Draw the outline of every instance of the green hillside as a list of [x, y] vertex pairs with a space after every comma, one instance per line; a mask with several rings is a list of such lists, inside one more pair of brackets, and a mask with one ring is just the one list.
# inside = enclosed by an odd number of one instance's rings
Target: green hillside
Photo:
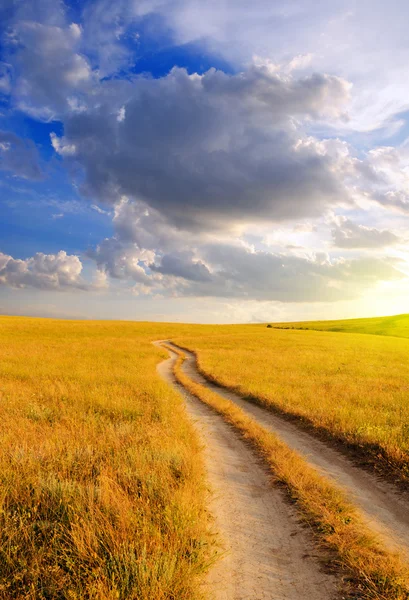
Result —
[[283, 323], [278, 323], [272, 324], [273, 328], [292, 329], [301, 329], [338, 332], [363, 333], [370, 334], [402, 337], [409, 338], [409, 314], [398, 315], [385, 317], [365, 318], [342, 320], [314, 321]]

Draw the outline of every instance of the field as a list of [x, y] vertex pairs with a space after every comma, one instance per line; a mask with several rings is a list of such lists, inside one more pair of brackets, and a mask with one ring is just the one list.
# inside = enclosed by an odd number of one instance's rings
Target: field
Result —
[[258, 326], [237, 327], [237, 333], [211, 333], [197, 337], [176, 337], [175, 342], [197, 352], [200, 368], [208, 377], [265, 405], [301, 419], [323, 433], [355, 448], [378, 469], [389, 474], [393, 473], [403, 481], [409, 481], [409, 340], [393, 337], [309, 331], [283, 330]]
[[155, 367], [167, 354], [149, 343], [163, 335], [164, 326], [118, 323], [72, 322], [2, 317], [0, 323], [0, 598], [42, 598], [159, 599], [164, 598], [193, 599], [198, 594], [197, 577], [205, 568], [210, 557], [202, 461], [197, 442], [181, 405], [181, 398], [155, 375]]
[[318, 321], [295, 322], [287, 323], [276, 323], [272, 324], [273, 328], [290, 329], [305, 329], [324, 331], [356, 333], [364, 333], [368, 334], [392, 336], [409, 338], [409, 315], [404, 314], [388, 317], [364, 318], [357, 319]]
[[[409, 408], [406, 400], [409, 388], [409, 340], [377, 335], [280, 329], [258, 325], [228, 326], [47, 320], [0, 316], [0, 598], [48, 599], [193, 600], [203, 598], [202, 582], [220, 547], [208, 509], [209, 492], [201, 444], [185, 411], [181, 396], [156, 373], [156, 366], [168, 355], [165, 349], [153, 346], [151, 341], [169, 339], [196, 352], [202, 373], [268, 408], [297, 418], [325, 435], [359, 449], [383, 473], [393, 471], [401, 481], [409, 481]], [[313, 528], [318, 541], [333, 557], [328, 560], [342, 570], [362, 598], [390, 598], [402, 600], [409, 597], [407, 567], [380, 545], [342, 492], [305, 462], [301, 456], [230, 403], [190, 380], [182, 373], [181, 357], [174, 370], [184, 387], [223, 416], [253, 447], [287, 490], [301, 517]]]

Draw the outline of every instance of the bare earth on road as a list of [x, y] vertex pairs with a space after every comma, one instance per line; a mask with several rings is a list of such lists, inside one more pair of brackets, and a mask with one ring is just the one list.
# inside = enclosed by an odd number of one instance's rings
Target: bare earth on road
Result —
[[[408, 497], [390, 483], [355, 465], [352, 461], [329, 445], [303, 430], [279, 415], [267, 409], [257, 405], [224, 388], [209, 382], [198, 372], [195, 354], [182, 348], [186, 358], [183, 367], [184, 372], [193, 380], [233, 402], [262, 426], [273, 432], [290, 447], [298, 452], [312, 466], [343, 489], [349, 499], [359, 508], [364, 519], [385, 545], [392, 550], [399, 551], [409, 559], [409, 504]], [[167, 343], [179, 349], [177, 345]]]
[[215, 600], [332, 600], [337, 597], [337, 578], [324, 571], [320, 563], [320, 556], [309, 533], [298, 521], [295, 510], [284, 498], [283, 492], [272, 485], [267, 471], [260, 461], [235, 431], [216, 413], [189, 393], [175, 381], [172, 371], [175, 355], [158, 365], [159, 374], [183, 396], [189, 414], [204, 446], [204, 458], [211, 490], [209, 508], [222, 541], [223, 552], [221, 557], [212, 568], [205, 584], [207, 595]]

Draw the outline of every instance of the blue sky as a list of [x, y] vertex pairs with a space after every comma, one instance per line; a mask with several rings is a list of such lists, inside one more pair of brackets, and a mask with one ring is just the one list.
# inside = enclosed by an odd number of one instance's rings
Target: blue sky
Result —
[[218, 322], [366, 316], [407, 311], [409, 265], [407, 223], [409, 211], [409, 83], [406, 75], [409, 45], [405, 29], [409, 10], [404, 2], [337, 0], [329, 4], [303, 0], [200, 2], [196, 0], [87, 0], [83, 2], [4, 0], [0, 3], [0, 312], [65, 317], [143, 319]]

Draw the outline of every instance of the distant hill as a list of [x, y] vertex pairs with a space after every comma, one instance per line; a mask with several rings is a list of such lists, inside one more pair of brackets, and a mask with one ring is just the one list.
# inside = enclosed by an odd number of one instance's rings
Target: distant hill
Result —
[[365, 318], [342, 320], [314, 321], [283, 323], [272, 323], [273, 328], [294, 329], [301, 329], [325, 331], [356, 333], [360, 333], [409, 338], [409, 314], [398, 315], [385, 317]]

